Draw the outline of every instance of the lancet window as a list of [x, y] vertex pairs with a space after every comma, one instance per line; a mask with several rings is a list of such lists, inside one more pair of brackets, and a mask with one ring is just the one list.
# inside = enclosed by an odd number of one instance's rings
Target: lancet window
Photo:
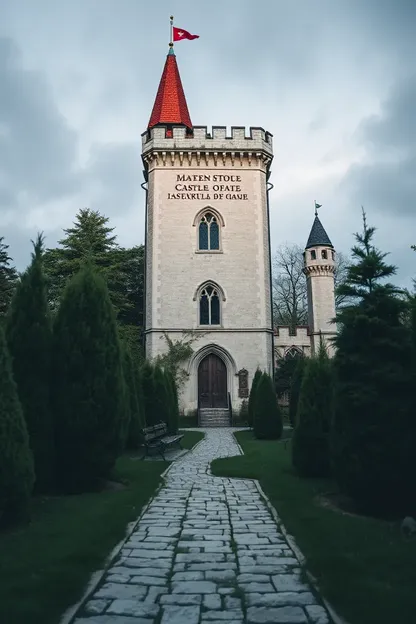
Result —
[[218, 219], [212, 212], [207, 212], [202, 215], [199, 224], [199, 244], [198, 246], [200, 251], [205, 251], [220, 250], [220, 235]]

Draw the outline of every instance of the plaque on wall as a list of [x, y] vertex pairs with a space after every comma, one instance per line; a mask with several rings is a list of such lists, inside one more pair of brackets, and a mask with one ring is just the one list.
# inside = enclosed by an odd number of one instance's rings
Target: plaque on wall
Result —
[[240, 398], [248, 398], [249, 396], [248, 376], [248, 372], [246, 369], [242, 369], [238, 372], [239, 384], [239, 391], [238, 393]]

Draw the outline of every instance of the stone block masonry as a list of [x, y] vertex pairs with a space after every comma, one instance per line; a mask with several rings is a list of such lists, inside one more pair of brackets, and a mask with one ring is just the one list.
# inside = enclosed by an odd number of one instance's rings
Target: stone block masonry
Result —
[[116, 559], [112, 562], [101, 583], [76, 616], [76, 624], [255, 624], [330, 624], [329, 615], [309, 585], [303, 581], [299, 563], [269, 511], [253, 481], [212, 477], [209, 464], [215, 458], [233, 456], [240, 452], [230, 429], [208, 429], [204, 440], [192, 451], [172, 465], [166, 477], [166, 483], [153, 500]]

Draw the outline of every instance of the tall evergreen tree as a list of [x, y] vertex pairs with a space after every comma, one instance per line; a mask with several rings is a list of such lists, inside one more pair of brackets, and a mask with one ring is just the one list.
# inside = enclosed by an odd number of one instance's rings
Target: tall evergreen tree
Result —
[[141, 368], [141, 376], [142, 382], [143, 398], [145, 421], [146, 426], [149, 427], [159, 422], [160, 420], [157, 410], [157, 406], [154, 398], [156, 393], [154, 375], [154, 368], [148, 360], [145, 360]]
[[289, 420], [292, 427], [296, 427], [296, 418], [301, 387], [302, 383], [303, 375], [307, 364], [307, 360], [303, 357], [297, 359], [296, 367], [292, 377], [290, 389], [289, 400]]
[[333, 379], [331, 362], [323, 345], [322, 344], [317, 357], [309, 359], [304, 369], [298, 405], [295, 428], [292, 443], [292, 461], [293, 465], [300, 475], [306, 477], [328, 477], [330, 473], [329, 442], [329, 434], [332, 415], [333, 393]]
[[[336, 376], [333, 426], [331, 437], [331, 452], [334, 476], [342, 490], [353, 497], [360, 506], [374, 513], [404, 509], [411, 499], [407, 460], [407, 453], [403, 451], [410, 433], [407, 402], [403, 400], [409, 388], [410, 356], [409, 334], [401, 319], [405, 303], [394, 285], [379, 282], [393, 275], [396, 269], [385, 262], [386, 255], [374, 247], [372, 239], [376, 228], [368, 227], [363, 213], [363, 234], [356, 234], [357, 245], [352, 250], [355, 262], [350, 266], [346, 282], [340, 289], [358, 302], [340, 311], [337, 316], [340, 329], [336, 341], [337, 351], [334, 360]], [[414, 490], [414, 475], [410, 480]]]
[[12, 260], [8, 253], [9, 246], [4, 243], [4, 237], [0, 237], [0, 319], [5, 316], [9, 307], [18, 279], [18, 275], [15, 267], [11, 264]]
[[254, 406], [254, 420], [253, 424], [254, 436], [258, 439], [264, 439], [268, 440], [277, 439], [281, 437], [283, 429], [283, 423], [282, 418], [278, 404], [273, 381], [267, 373], [263, 373], [260, 378], [256, 386]]
[[122, 425], [124, 417], [125, 398], [121, 349], [114, 312], [104, 280], [88, 262], [67, 286], [55, 320], [53, 348], [53, 403], [55, 418], [58, 475], [62, 489], [68, 492], [82, 491], [95, 487], [100, 480], [108, 477], [121, 450]]
[[155, 415], [157, 419], [156, 423], [161, 421], [169, 425], [170, 419], [171, 405], [172, 407], [171, 395], [165, 374], [160, 366], [156, 365], [154, 368], [154, 396], [153, 400], [155, 404]]
[[14, 378], [17, 384], [20, 399], [29, 434], [30, 445], [33, 453], [36, 478], [35, 488], [37, 492], [48, 492], [53, 489], [54, 471], [54, 439], [49, 390], [50, 380], [50, 364], [52, 333], [50, 315], [47, 300], [46, 286], [43, 268], [43, 236], [39, 233], [34, 245], [31, 264], [23, 275], [18, 285], [7, 317], [6, 332], [9, 349], [12, 357]]
[[136, 363], [132, 357], [132, 363], [134, 380], [133, 381], [136, 393], [136, 397], [131, 397], [131, 412], [130, 421], [127, 444], [128, 448], [133, 449], [138, 449], [142, 441], [141, 431], [145, 426], [145, 420], [143, 394], [141, 370], [137, 363]]
[[34, 481], [33, 459], [29, 444], [28, 434], [19, 399], [16, 385], [13, 378], [11, 363], [3, 329], [0, 325], [0, 526], [7, 526], [16, 522], [28, 520], [30, 516], [30, 498]]
[[257, 368], [253, 379], [250, 391], [248, 405], [248, 426], [253, 428], [254, 416], [254, 411], [256, 394], [257, 386], [261, 378], [262, 374], [261, 369]]
[[[60, 298], [67, 283], [80, 269], [87, 259], [92, 262], [106, 280], [110, 290], [113, 283], [117, 281], [119, 273], [119, 259], [115, 255], [117, 248], [116, 237], [113, 233], [114, 229], [108, 226], [109, 219], [98, 212], [88, 209], [83, 209], [78, 212], [72, 228], [64, 229], [65, 237], [58, 242], [60, 248], [48, 249], [45, 255], [45, 265], [49, 286], [49, 293], [51, 305], [55, 310], [58, 306]], [[117, 301], [119, 304], [119, 297], [115, 297]]]
[[169, 433], [176, 434], [178, 430], [179, 420], [179, 405], [178, 400], [177, 389], [175, 380], [171, 371], [167, 370], [164, 373], [169, 396], [169, 400], [170, 404], [169, 409], [169, 421], [168, 423]]

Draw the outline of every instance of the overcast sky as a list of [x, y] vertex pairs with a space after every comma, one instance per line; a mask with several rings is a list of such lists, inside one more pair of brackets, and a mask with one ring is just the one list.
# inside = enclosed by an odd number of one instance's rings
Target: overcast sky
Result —
[[142, 190], [141, 134], [146, 128], [168, 49], [170, 12], [174, 13], [176, 25], [201, 36], [198, 40], [181, 42], [174, 46], [192, 120], [195, 125], [262, 126], [273, 134], [275, 155], [272, 167], [271, 224], [273, 248], [286, 241], [304, 245], [314, 217], [313, 200], [323, 205], [319, 215], [335, 247], [347, 253], [353, 242], [353, 233], [361, 228], [361, 204], [366, 209], [369, 223], [378, 227], [376, 242], [399, 267], [399, 280], [405, 285], [416, 272], [416, 254], [409, 249], [416, 236], [416, 0], [212, 0], [206, 3], [189, 0], [147, 2], [129, 0], [0, 0], [0, 235], [4, 235], [19, 269], [28, 264], [32, 239], [43, 229], [48, 246], [54, 246], [81, 207], [97, 209], [110, 217], [122, 245], [135, 245], [144, 241], [144, 198]]

